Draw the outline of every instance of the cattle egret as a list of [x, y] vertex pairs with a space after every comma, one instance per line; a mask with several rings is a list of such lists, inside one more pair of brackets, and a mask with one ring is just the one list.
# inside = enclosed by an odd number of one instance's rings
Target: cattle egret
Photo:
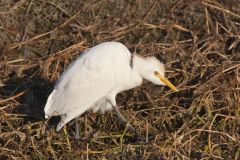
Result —
[[136, 54], [131, 54], [126, 46], [118, 42], [104, 42], [86, 51], [70, 65], [66, 71], [61, 75], [48, 99], [44, 109], [46, 118], [53, 116], [61, 115], [61, 120], [58, 124], [56, 130], [58, 131], [66, 124], [73, 119], [81, 115], [85, 112], [89, 110], [105, 112], [114, 109], [116, 112], [121, 121], [126, 121], [122, 114], [118, 110], [115, 98], [119, 92], [133, 88], [141, 84], [144, 79], [149, 81], [157, 85], [166, 85], [174, 91], [178, 91], [176, 87], [164, 77], [164, 66], [156, 57], [142, 57]]

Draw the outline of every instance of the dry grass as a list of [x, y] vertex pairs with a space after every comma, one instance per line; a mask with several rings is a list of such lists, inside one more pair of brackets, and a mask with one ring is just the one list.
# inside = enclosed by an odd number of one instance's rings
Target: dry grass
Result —
[[[122, 159], [240, 159], [240, 35], [240, 4], [238, 0], [202, 0], [192, 1], [182, 0], [178, 1], [170, 0], [148, 1], [138, 0], [130, 2], [124, 1], [104, 0], [100, 1], [94, 0], [84, 2], [75, 0], [66, 1], [30, 0], [9, 0], [0, 2], [0, 159]], [[74, 122], [69, 123], [65, 129], [57, 133], [54, 129], [55, 120], [45, 122], [43, 108], [54, 83], [67, 65], [77, 57], [85, 49], [105, 41], [119, 41], [127, 45], [129, 49], [143, 55], [161, 55], [166, 64], [168, 70], [167, 77], [180, 89], [180, 93], [174, 93], [165, 87], [157, 87], [147, 82], [135, 89], [121, 93], [116, 97], [122, 112], [137, 130], [136, 134], [126, 131], [125, 126], [120, 125], [113, 113], [108, 113], [104, 115], [87, 113], [78, 120], [81, 122], [82, 140], [73, 139]]]

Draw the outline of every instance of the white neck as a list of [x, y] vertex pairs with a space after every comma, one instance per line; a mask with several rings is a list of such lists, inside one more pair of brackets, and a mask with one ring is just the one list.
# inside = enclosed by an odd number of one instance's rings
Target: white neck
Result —
[[144, 73], [143, 69], [144, 71], [144, 65], [145, 67], [144, 62], [144, 57], [142, 57], [138, 55], [134, 54], [132, 58], [133, 58], [133, 70], [138, 74], [140, 74], [138, 75], [142, 78], [144, 78], [144, 74], [142, 73]]

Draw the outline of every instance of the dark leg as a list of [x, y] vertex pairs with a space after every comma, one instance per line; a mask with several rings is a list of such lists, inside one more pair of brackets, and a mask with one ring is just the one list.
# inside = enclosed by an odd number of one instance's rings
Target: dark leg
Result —
[[76, 119], [75, 117], [75, 137], [76, 139], [80, 139], [79, 130], [79, 126], [77, 118], [78, 120], [78, 116]]
[[[117, 114], [117, 116], [121, 122], [125, 123], [126, 125], [127, 121], [126, 118], [123, 116], [117, 107], [118, 106], [113, 106], [114, 109], [116, 114]], [[135, 131], [134, 127], [131, 126], [133, 125], [128, 124], [127, 129], [129, 129], [133, 131]]]

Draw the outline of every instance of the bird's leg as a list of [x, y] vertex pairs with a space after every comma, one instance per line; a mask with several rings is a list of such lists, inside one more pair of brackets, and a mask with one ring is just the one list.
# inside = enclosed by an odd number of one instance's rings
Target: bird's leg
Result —
[[119, 119], [120, 120], [125, 123], [127, 123], [127, 120], [126, 119], [121, 113], [117, 107], [118, 106], [113, 106], [114, 109]]
[[79, 130], [78, 117], [76, 117], [75, 120], [75, 137], [76, 139], [80, 139]]
[[[117, 106], [114, 105], [113, 107], [117, 115], [117, 116], [121, 122], [125, 123], [126, 125], [127, 121], [126, 118], [123, 116], [117, 107]], [[133, 131], [135, 131], [134, 127], [132, 125], [128, 124], [127, 128]]]

